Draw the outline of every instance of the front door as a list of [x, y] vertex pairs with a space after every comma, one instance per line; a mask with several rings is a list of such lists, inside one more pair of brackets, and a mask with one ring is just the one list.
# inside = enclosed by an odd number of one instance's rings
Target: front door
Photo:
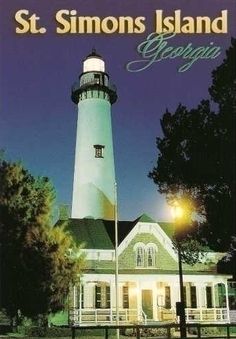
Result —
[[153, 319], [153, 303], [152, 290], [142, 290], [142, 307], [143, 311], [146, 315], [148, 319]]

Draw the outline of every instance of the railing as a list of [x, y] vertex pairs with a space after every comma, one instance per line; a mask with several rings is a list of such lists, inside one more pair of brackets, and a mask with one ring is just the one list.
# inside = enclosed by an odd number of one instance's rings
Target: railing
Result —
[[[107, 323], [115, 323], [116, 319], [116, 309], [94, 309], [86, 308], [80, 309], [76, 308], [72, 308], [69, 312], [69, 319], [71, 324], [91, 324], [96, 323], [94, 324], [102, 323], [106, 324]], [[137, 309], [119, 309], [119, 321], [123, 323], [127, 323], [140, 321], [146, 323], [147, 317], [143, 311], [139, 313]]]
[[141, 310], [141, 315], [140, 319], [141, 317], [140, 321], [145, 324], [147, 324], [147, 315], [143, 312], [145, 311]]
[[94, 85], [99, 85], [104, 86], [115, 92], [117, 91], [117, 89], [115, 85], [113, 84], [107, 83], [103, 83], [98, 80], [98, 79], [94, 79], [89, 81], [82, 83], [84, 84], [80, 84], [80, 82], [75, 82], [72, 86], [72, 91], [75, 91], [81, 88], [83, 88], [87, 86]]
[[225, 308], [186, 308], [185, 311], [186, 317], [186, 321], [191, 323], [194, 322], [227, 322], [229, 321], [227, 309]]
[[157, 310], [157, 317], [158, 321], [169, 321], [176, 322], [176, 313], [174, 308], [168, 309], [159, 306]]
[[[96, 309], [86, 308], [80, 309], [76, 308], [72, 308], [69, 313], [69, 317], [70, 323], [75, 324], [82, 324], [115, 323], [116, 319], [116, 309]], [[193, 323], [206, 322], [211, 323], [215, 322], [219, 323], [220, 322], [225, 323], [230, 321], [228, 312], [226, 308], [185, 308], [186, 322], [189, 323]], [[119, 321], [123, 323], [137, 322], [145, 324], [147, 323], [147, 317], [143, 310], [138, 311], [137, 309], [119, 309]], [[176, 321], [176, 317], [175, 312], [168, 310], [168, 313], [165, 313], [165, 310], [161, 310], [161, 312], [158, 318], [163, 321]]]

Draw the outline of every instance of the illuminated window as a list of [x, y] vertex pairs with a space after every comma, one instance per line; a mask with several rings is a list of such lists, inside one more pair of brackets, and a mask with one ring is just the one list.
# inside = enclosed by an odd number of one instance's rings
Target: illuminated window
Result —
[[110, 308], [110, 286], [106, 284], [99, 284], [95, 286], [95, 307], [98, 308]]
[[165, 307], [166, 309], [170, 309], [171, 307], [171, 295], [170, 286], [165, 286]]
[[106, 146], [100, 145], [94, 145], [95, 153], [95, 158], [103, 158], [104, 148]]

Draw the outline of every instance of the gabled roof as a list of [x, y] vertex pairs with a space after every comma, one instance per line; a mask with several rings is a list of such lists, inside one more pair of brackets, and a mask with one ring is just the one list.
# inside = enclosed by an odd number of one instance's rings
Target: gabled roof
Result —
[[[112, 220], [105, 220], [99, 219], [86, 218], [82, 219], [69, 219], [68, 229], [71, 233], [78, 244], [84, 243], [86, 249], [114, 249], [115, 245], [115, 222]], [[155, 223], [155, 221], [147, 215], [143, 214], [134, 221], [118, 221], [118, 245], [122, 242], [135, 226], [138, 222], [151, 223]], [[161, 222], [159, 224], [165, 233], [171, 238], [174, 231], [173, 224]], [[60, 225], [62, 221], [60, 219], [57, 223], [57, 225]]]
[[69, 219], [68, 229], [72, 234], [76, 242], [80, 244], [84, 242], [85, 248], [92, 249], [114, 249], [112, 242], [106, 230], [106, 228], [109, 226], [105, 224], [110, 224], [110, 228], [114, 222], [111, 221], [107, 221], [99, 219], [95, 220], [96, 219], [91, 219]]
[[158, 222], [158, 224], [170, 239], [173, 239], [175, 231], [175, 228], [174, 223], [168, 222]]
[[[94, 219], [90, 218], [86, 218], [82, 219], [69, 219], [69, 223], [68, 228], [78, 243], [85, 242], [85, 248], [108, 249], [114, 249], [115, 245], [115, 222], [111, 220]], [[118, 221], [118, 244], [120, 244], [126, 237], [138, 222], [146, 222], [155, 223], [155, 221], [145, 214], [144, 214], [133, 221]]]
[[146, 214], [145, 213], [143, 214], [134, 221], [135, 224], [139, 222], [145, 222], [152, 223], [156, 223], [156, 221], [155, 221], [150, 217]]
[[[68, 228], [77, 243], [79, 244], [83, 243], [87, 249], [114, 249], [115, 245], [115, 222], [112, 220], [105, 220], [99, 219], [85, 218], [83, 219], [69, 219]], [[143, 214], [134, 221], [118, 221], [118, 245], [122, 242], [135, 226], [138, 222], [151, 223], [157, 223], [146, 214]], [[165, 233], [171, 238], [172, 238], [174, 231], [174, 224], [161, 222], [158, 223]], [[63, 221], [59, 220], [56, 225], [60, 225]]]
[[[118, 244], [120, 244], [123, 240], [130, 232], [133, 228], [135, 226], [136, 222], [128, 221], [118, 221]], [[113, 220], [112, 223], [112, 224], [108, 225], [110, 224], [106, 223], [106, 230], [114, 246], [115, 246], [115, 225]]]

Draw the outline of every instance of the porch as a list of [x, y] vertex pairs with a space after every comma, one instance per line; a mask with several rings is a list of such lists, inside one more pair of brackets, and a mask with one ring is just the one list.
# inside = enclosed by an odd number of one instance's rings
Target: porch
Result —
[[[176, 277], [158, 277], [163, 280], [156, 281], [156, 277], [135, 277], [129, 280], [124, 275], [119, 282], [119, 322], [126, 324], [130, 323], [165, 322], [177, 323], [178, 319], [176, 312], [176, 302], [180, 299], [178, 280]], [[74, 324], [115, 324], [116, 318], [115, 285], [112, 276], [104, 276], [103, 279], [100, 275], [99, 280], [93, 279], [84, 280], [78, 287], [74, 287], [71, 296], [69, 317], [69, 321]], [[228, 297], [228, 287], [226, 281], [208, 281], [202, 282], [196, 275], [192, 281], [184, 281], [184, 288], [186, 323], [197, 323], [201, 322], [210, 323], [225, 323], [230, 322], [230, 311]]]

